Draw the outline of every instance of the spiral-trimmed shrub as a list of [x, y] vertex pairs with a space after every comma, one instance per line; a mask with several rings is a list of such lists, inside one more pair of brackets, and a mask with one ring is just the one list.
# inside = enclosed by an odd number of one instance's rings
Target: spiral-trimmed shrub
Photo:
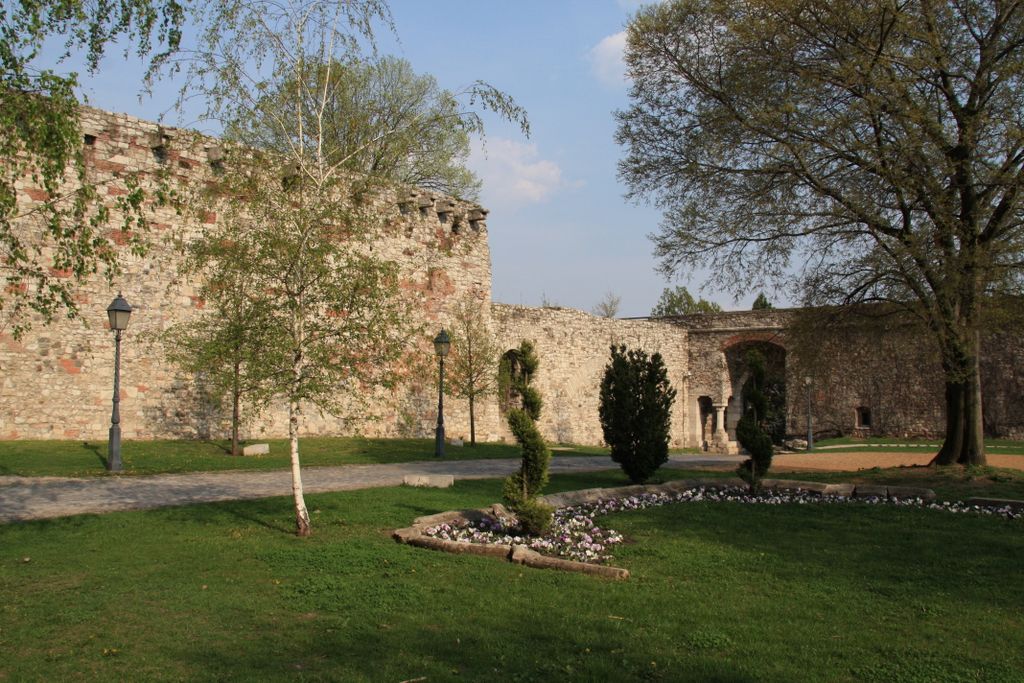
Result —
[[506, 479], [503, 488], [503, 497], [508, 507], [517, 514], [522, 532], [537, 535], [544, 533], [550, 525], [553, 509], [535, 499], [548, 481], [548, 470], [551, 454], [534, 422], [540, 418], [542, 402], [539, 392], [529, 384], [539, 364], [532, 343], [524, 340], [515, 354], [515, 372], [511, 373], [511, 395], [518, 400], [521, 407], [509, 409], [507, 417], [509, 427], [522, 449], [522, 461], [520, 470]]

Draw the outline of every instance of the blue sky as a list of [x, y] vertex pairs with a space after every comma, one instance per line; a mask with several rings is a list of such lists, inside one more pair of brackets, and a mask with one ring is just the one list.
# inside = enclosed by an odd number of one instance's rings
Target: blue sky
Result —
[[[492, 253], [494, 301], [537, 306], [543, 301], [590, 311], [609, 291], [621, 297], [620, 316], [646, 316], [668, 283], [656, 271], [649, 234], [657, 230], [660, 215], [654, 208], [627, 203], [615, 167], [623, 152], [614, 142], [614, 111], [628, 106], [627, 85], [622, 73], [621, 54], [624, 26], [641, 3], [636, 0], [519, 0], [512, 2], [457, 0], [390, 0], [397, 36], [379, 35], [380, 51], [407, 58], [418, 72], [433, 74], [442, 86], [455, 92], [481, 79], [512, 95], [528, 112], [532, 130], [530, 139], [496, 117], [486, 116], [486, 151], [475, 150], [469, 164], [483, 179], [481, 203], [491, 211], [488, 220]], [[178, 91], [172, 82], [159, 84], [151, 98], [137, 98], [138, 71], [114, 50], [101, 66], [101, 73], [85, 82], [84, 92], [91, 105], [155, 120], [172, 106]], [[708, 289], [701, 294], [727, 308], [749, 308], [750, 301], [735, 302], [725, 294]], [[704, 282], [703, 272], [678, 282], [696, 292]], [[165, 117], [170, 124], [189, 125], [172, 113]]]

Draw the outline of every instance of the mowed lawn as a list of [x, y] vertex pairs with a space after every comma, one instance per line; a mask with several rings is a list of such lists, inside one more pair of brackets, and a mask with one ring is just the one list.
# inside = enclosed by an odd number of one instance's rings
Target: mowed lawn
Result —
[[[580, 681], [661, 680], [780, 681], [1021, 681], [1024, 677], [1024, 523], [988, 517], [868, 505], [755, 505], [695, 503], [613, 515], [602, 523], [623, 532], [629, 541], [616, 549], [615, 564], [629, 568], [633, 577], [621, 583], [568, 573], [529, 569], [487, 558], [450, 555], [396, 544], [389, 533], [421, 514], [500, 501], [501, 481], [461, 481], [449, 490], [391, 488], [309, 496], [315, 535], [307, 540], [291, 536], [290, 500], [283, 498], [0, 525], [0, 680], [111, 680]], [[551, 490], [624, 483], [620, 473], [552, 477]]]
[[[287, 469], [289, 465], [289, 444], [286, 438], [253, 441], [270, 445], [270, 454], [255, 456], [230, 456], [230, 443], [225, 441], [167, 440], [126, 441], [122, 445], [123, 475], [176, 473], [202, 471]], [[107, 441], [0, 441], [0, 475], [85, 477], [106, 475]], [[393, 463], [435, 459], [433, 439], [375, 439], [355, 437], [309, 437], [300, 439], [300, 457], [304, 466]], [[444, 460], [520, 458], [518, 445], [498, 443], [479, 443], [475, 446], [445, 446]], [[557, 448], [558, 455], [584, 455], [607, 454], [608, 449], [597, 447], [574, 446]]]

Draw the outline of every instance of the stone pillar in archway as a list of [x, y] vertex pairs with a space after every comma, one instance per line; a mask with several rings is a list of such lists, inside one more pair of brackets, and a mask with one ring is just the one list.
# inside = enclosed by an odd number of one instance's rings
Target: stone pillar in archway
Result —
[[716, 425], [714, 439], [715, 443], [722, 446], [728, 442], [728, 434], [725, 425], [725, 412], [726, 406], [721, 404], [713, 406], [716, 412]]

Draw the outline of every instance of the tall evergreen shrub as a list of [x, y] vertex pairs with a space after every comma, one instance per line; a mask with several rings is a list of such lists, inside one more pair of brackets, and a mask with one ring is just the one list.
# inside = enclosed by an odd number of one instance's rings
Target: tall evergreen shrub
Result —
[[523, 341], [511, 360], [510, 391], [513, 401], [518, 400], [519, 406], [509, 410], [507, 416], [508, 424], [522, 450], [522, 460], [520, 470], [506, 479], [503, 488], [503, 496], [507, 505], [518, 517], [521, 529], [525, 533], [535, 535], [543, 534], [550, 526], [553, 509], [535, 499], [548, 481], [548, 467], [551, 455], [535, 423], [539, 419], [542, 406], [541, 395], [530, 383], [539, 363], [531, 342]]
[[746, 361], [750, 374], [750, 378], [743, 388], [742, 396], [745, 409], [736, 429], [737, 439], [742, 447], [751, 455], [738, 466], [737, 473], [749, 486], [752, 491], [758, 490], [762, 479], [769, 470], [773, 454], [773, 445], [771, 436], [765, 425], [769, 417], [769, 402], [765, 393], [766, 379], [766, 367], [764, 355], [753, 348], [746, 355]]
[[644, 483], [668, 458], [668, 446], [671, 424], [671, 407], [677, 393], [668, 380], [667, 370], [659, 353], [649, 356], [642, 350], [629, 350], [624, 346], [611, 345], [611, 360], [606, 367], [601, 386], [599, 414], [605, 441], [611, 447], [611, 456], [634, 483]]

